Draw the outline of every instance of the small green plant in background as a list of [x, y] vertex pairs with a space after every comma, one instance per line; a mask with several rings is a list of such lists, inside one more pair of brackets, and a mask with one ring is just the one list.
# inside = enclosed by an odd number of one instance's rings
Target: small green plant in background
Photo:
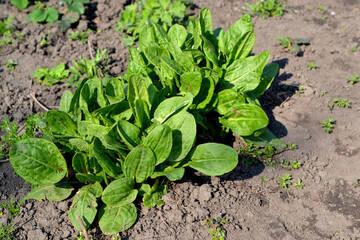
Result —
[[221, 212], [217, 214], [220, 216], [216, 218], [210, 218], [205, 220], [205, 224], [208, 228], [209, 230], [209, 234], [214, 237], [212, 237], [212, 240], [225, 240], [226, 235], [226, 231], [224, 228], [225, 225], [229, 223], [229, 220], [226, 218], [224, 218], [224, 214]]
[[[11, 233], [16, 229], [15, 224], [11, 225], [10, 224], [11, 219], [15, 216], [19, 214], [20, 210], [20, 206], [24, 203], [24, 200], [20, 200], [17, 204], [11, 197], [8, 204], [3, 202], [0, 202], [0, 206], [4, 209], [7, 210], [8, 214], [9, 214], [7, 223], [5, 225], [1, 225], [0, 228], [0, 239], [3, 240], [10, 240], [14, 238], [11, 238]], [[2, 216], [3, 212], [0, 212], [0, 217]]]
[[359, 46], [354, 46], [350, 48], [351, 53], [352, 52], [356, 52], [358, 47]]
[[266, 178], [262, 176], [260, 176], [260, 179], [264, 182], [270, 181], [270, 179], [268, 178]]
[[303, 189], [303, 187], [306, 185], [303, 184], [301, 179], [299, 177], [297, 183], [294, 183], [294, 187], [297, 187]]
[[322, 128], [328, 133], [329, 133], [329, 134], [333, 132], [334, 126], [332, 125], [336, 123], [334, 122], [336, 122], [334, 118], [330, 117], [327, 117], [326, 120], [321, 121], [320, 123], [322, 124]]
[[289, 174], [284, 174], [284, 176], [278, 179], [281, 187], [283, 188], [287, 188], [289, 184], [290, 186], [291, 184], [290, 180], [292, 180], [292, 176]]
[[47, 40], [47, 36], [50, 35], [50, 31], [48, 31], [47, 34], [43, 35], [41, 40], [40, 45], [43, 47], [47, 46], [51, 44], [51, 42]]
[[118, 23], [115, 27], [116, 31], [120, 31], [127, 34], [126, 36], [123, 36], [123, 46], [129, 46], [133, 45], [138, 38], [139, 34], [145, 25], [152, 23], [157, 23], [163, 27], [167, 31], [169, 27], [176, 23], [183, 25], [185, 25], [185, 21], [189, 6], [192, 2], [192, 0], [149, 0], [147, 1], [141, 0], [136, 2], [138, 3], [128, 5], [125, 7], [125, 11], [122, 12]]
[[327, 8], [327, 7], [322, 5], [318, 5], [317, 10], [321, 12], [325, 11]]
[[26, 9], [28, 5], [28, 0], [11, 0], [11, 1], [14, 5], [20, 9]]
[[294, 143], [292, 143], [288, 145], [288, 148], [291, 150], [293, 150], [297, 148], [297, 145]]
[[33, 22], [44, 23], [42, 22], [52, 23], [58, 20], [59, 18], [59, 14], [57, 10], [55, 8], [51, 7], [47, 7], [40, 1], [35, 1], [35, 9], [31, 11], [29, 15], [30, 17], [31, 22]]
[[0, 21], [0, 36], [4, 36], [11, 37], [12, 33], [14, 32], [15, 26], [16, 25], [11, 24], [14, 19], [14, 17], [7, 17], [9, 18], [2, 20], [4, 21]]
[[64, 63], [60, 63], [56, 66], [51, 68], [37, 68], [37, 71], [32, 73], [31, 77], [37, 79], [35, 80], [43, 85], [52, 86], [52, 85], [61, 81], [69, 77], [69, 70], [64, 69], [66, 68]]
[[254, 15], [259, 15], [264, 19], [269, 17], [282, 16], [285, 8], [286, 7], [282, 6], [283, 4], [287, 3], [287, 0], [257, 0], [257, 2], [252, 4], [246, 3], [246, 5], [252, 13]]
[[18, 62], [19, 61], [10, 59], [6, 61], [5, 66], [11, 71], [13, 71], [18, 64]]
[[325, 96], [328, 92], [326, 90], [320, 94], [320, 98], [321, 97]]
[[343, 99], [335, 98], [332, 100], [330, 100], [328, 105], [330, 109], [333, 109], [335, 105], [342, 108], [351, 108], [351, 103], [345, 98]]
[[349, 84], [354, 84], [360, 81], [360, 79], [359, 74], [355, 74], [352, 78], [346, 78], [347, 82], [351, 83]]
[[301, 162], [299, 162], [296, 160], [295, 160], [291, 162], [291, 165], [293, 169], [299, 169], [301, 166]]
[[308, 70], [310, 71], [314, 69], [317, 69], [318, 67], [317, 63], [316, 65], [315, 62], [311, 61], [307, 66]]
[[300, 45], [309, 45], [310, 43], [308, 39], [298, 38], [293, 38], [293, 39], [289, 36], [283, 38], [281, 37], [276, 37], [276, 40], [278, 40], [282, 43], [281, 44], [285, 49], [291, 51], [289, 52], [293, 52], [298, 53], [300, 50]]
[[298, 91], [297, 89], [295, 93], [299, 96], [304, 93], [304, 92], [306, 89], [306, 87], [301, 85], [298, 86]]
[[360, 179], [356, 179], [355, 181], [354, 188], [360, 187]]
[[90, 33], [92, 33], [92, 30], [90, 29], [85, 30], [87, 31], [77, 32], [79, 31], [72, 32], [68, 35], [68, 39], [74, 41], [81, 41], [82, 43], [86, 43], [86, 41]]

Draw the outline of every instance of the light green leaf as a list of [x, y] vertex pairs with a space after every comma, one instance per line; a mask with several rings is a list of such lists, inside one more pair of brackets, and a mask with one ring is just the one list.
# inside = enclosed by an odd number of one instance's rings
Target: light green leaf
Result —
[[121, 167], [116, 165], [114, 161], [107, 155], [105, 150], [102, 145], [99, 139], [96, 138], [94, 142], [93, 151], [94, 155], [97, 160], [98, 164], [102, 167], [109, 176], [116, 178], [121, 174]]
[[189, 162], [189, 166], [207, 175], [213, 176], [217, 176], [222, 175], [231, 171], [237, 166], [238, 162], [238, 155], [236, 151], [232, 148], [228, 146], [222, 144], [214, 143], [204, 143], [206, 144], [201, 144], [196, 147], [190, 154], [191, 161]]
[[234, 89], [226, 89], [221, 91], [218, 94], [218, 98], [219, 100], [217, 106], [216, 111], [222, 115], [225, 115], [234, 109], [231, 108], [236, 105], [234, 104], [245, 103], [245, 97], [242, 95], [238, 94], [238, 92]]
[[29, 182], [35, 185], [50, 185], [59, 182], [67, 173], [67, 163], [55, 144], [44, 139], [30, 138], [19, 141], [12, 146], [9, 155], [12, 166], [18, 175], [25, 179], [25, 181]]
[[258, 106], [254, 104], [248, 104], [242, 103], [244, 104], [239, 104], [235, 107], [233, 109], [229, 115], [223, 117], [219, 120], [222, 125], [229, 128], [233, 131], [232, 132], [240, 136], [249, 136], [255, 131], [265, 127], [268, 125], [268, 120], [267, 116], [263, 110]]
[[78, 152], [73, 156], [72, 161], [72, 166], [74, 170], [80, 173], [88, 173], [88, 160], [86, 155], [80, 152]]
[[112, 207], [104, 205], [99, 212], [99, 225], [102, 231], [106, 235], [112, 235], [117, 233], [121, 231], [124, 231], [131, 227], [135, 222], [137, 218], [137, 211], [135, 205], [132, 203], [118, 207]]
[[69, 197], [72, 192], [74, 189], [70, 184], [66, 183], [56, 183], [55, 185], [41, 186], [32, 186], [31, 192], [26, 196], [26, 199], [34, 199], [39, 201], [44, 200], [45, 200], [45, 198], [50, 201], [61, 201]]
[[156, 165], [157, 165], [165, 161], [168, 157], [171, 151], [172, 145], [172, 130], [167, 125], [159, 124], [149, 133], [149, 134], [144, 140], [144, 145], [148, 146], [154, 153], [156, 157]]
[[59, 14], [56, 9], [52, 7], [47, 7], [45, 11], [47, 15], [46, 20], [47, 22], [52, 23], [58, 20], [59, 16]]
[[11, 0], [11, 1], [14, 5], [20, 9], [26, 9], [28, 4], [28, 0]]
[[186, 39], [187, 35], [186, 29], [182, 26], [178, 24], [174, 24], [169, 30], [168, 32], [168, 36], [172, 42], [176, 44], [178, 47], [182, 47]]
[[50, 110], [46, 113], [45, 117], [47, 122], [51, 128], [53, 134], [67, 137], [70, 136], [74, 136], [74, 137], [78, 136], [77, 130], [76, 132], [77, 127], [75, 123], [67, 113], [60, 111], [54, 110]]
[[201, 29], [203, 36], [207, 35], [208, 34], [213, 34], [213, 30], [212, 17], [211, 13], [209, 9], [210, 8], [204, 8], [200, 11], [199, 16], [199, 20], [201, 28]]
[[144, 145], [139, 145], [130, 152], [127, 156], [125, 160], [124, 167], [124, 172], [126, 177], [135, 177], [137, 183], [140, 183], [144, 181], [153, 173], [155, 168], [156, 158], [154, 154], [150, 148]]
[[138, 127], [134, 125], [129, 122], [122, 120], [121, 119], [118, 123], [117, 129], [119, 134], [121, 138], [130, 149], [132, 149], [137, 146], [142, 142], [141, 135], [141, 131]]
[[47, 13], [38, 8], [36, 8], [30, 13], [31, 21], [34, 22], [43, 22], [45, 21], [47, 17]]
[[61, 98], [59, 110], [60, 111], [68, 113], [70, 110], [70, 106], [73, 95], [69, 90], [65, 90]]
[[198, 72], [189, 72], [182, 74], [180, 77], [180, 85], [181, 83], [180, 90], [183, 94], [184, 93], [190, 92], [194, 97], [200, 92], [202, 81], [202, 77], [200, 73]]
[[157, 180], [157, 182], [154, 185], [149, 191], [144, 194], [143, 201], [145, 207], [148, 208], [158, 206], [160, 206], [164, 204], [164, 200], [163, 202], [162, 197], [163, 196], [167, 193], [166, 186], [167, 185], [159, 185]]
[[117, 207], [125, 205], [131, 203], [135, 200], [137, 196], [138, 190], [134, 189], [135, 185], [134, 178], [126, 177], [114, 181], [109, 184], [104, 190], [102, 196], [102, 201], [107, 205], [113, 207]]

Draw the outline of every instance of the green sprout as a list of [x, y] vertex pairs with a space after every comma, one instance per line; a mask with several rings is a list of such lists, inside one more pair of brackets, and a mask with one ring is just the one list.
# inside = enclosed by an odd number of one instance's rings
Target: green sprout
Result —
[[354, 84], [358, 82], [359, 82], [360, 78], [359, 74], [355, 74], [352, 78], [346, 78], [347, 82], [348, 82], [353, 85]]
[[283, 188], [287, 188], [289, 184], [290, 186], [291, 184], [290, 180], [292, 180], [292, 176], [289, 174], [285, 174], [284, 176], [278, 179], [281, 187]]
[[254, 15], [259, 15], [264, 19], [269, 17], [282, 16], [285, 8], [282, 4], [287, 3], [287, 0], [257, 0], [257, 2], [253, 4], [246, 3], [246, 5], [253, 14]]
[[322, 124], [322, 128], [328, 133], [329, 133], [329, 134], [333, 132], [334, 126], [332, 125], [336, 122], [334, 118], [330, 117], [327, 117], [326, 120], [319, 122]]
[[301, 179], [299, 178], [297, 182], [297, 183], [294, 184], [294, 186], [299, 188], [304, 189], [302, 188], [306, 185], [303, 184]]
[[342, 99], [335, 98], [332, 100], [330, 100], [328, 105], [330, 109], [333, 109], [335, 105], [342, 108], [351, 108], [351, 104], [346, 98]]
[[11, 71], [13, 71], [18, 64], [18, 61], [16, 60], [12, 60], [10, 59], [6, 61], [5, 66]]
[[315, 62], [310, 62], [307, 66], [307, 67], [310, 72], [313, 68], [314, 69], [318, 68], [318, 66], [319, 65], [315, 64]]
[[260, 176], [260, 179], [264, 182], [270, 181], [270, 179], [268, 178], [266, 178], [262, 176]]
[[226, 231], [224, 228], [225, 225], [229, 223], [229, 220], [225, 218], [224, 219], [224, 214], [221, 212], [218, 213], [219, 217], [215, 218], [210, 218], [205, 220], [205, 225], [209, 228], [209, 232], [212, 237], [212, 240], [225, 240], [226, 235]]
[[359, 46], [354, 46], [350, 48], [351, 53], [352, 52], [356, 52], [358, 47]]
[[299, 169], [301, 166], [301, 162], [296, 161], [298, 160], [293, 160], [295, 161], [292, 161], [291, 165], [293, 169]]
[[309, 45], [310, 43], [308, 39], [299, 38], [295, 38], [293, 39], [289, 36], [283, 38], [281, 37], [275, 37], [277, 38], [275, 39], [280, 41], [282, 46], [287, 50], [291, 51], [289, 52], [294, 52], [298, 53], [300, 50], [300, 45]]
[[325, 11], [327, 8], [326, 6], [318, 5], [317, 10], [321, 12]]

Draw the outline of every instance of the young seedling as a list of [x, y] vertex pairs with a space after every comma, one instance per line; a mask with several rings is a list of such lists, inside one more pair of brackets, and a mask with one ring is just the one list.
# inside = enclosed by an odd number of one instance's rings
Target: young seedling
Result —
[[355, 180], [354, 188], [360, 187], [360, 179], [356, 179], [358, 180]]
[[303, 189], [303, 187], [306, 185], [303, 184], [301, 179], [299, 178], [297, 182], [297, 183], [294, 184], [294, 187], [297, 187]]
[[352, 52], [356, 52], [358, 47], [359, 46], [354, 46], [350, 48], [351, 53]]
[[253, 14], [254, 15], [259, 15], [264, 19], [269, 17], [282, 16], [285, 8], [282, 4], [287, 3], [287, 0], [257, 0], [257, 2], [253, 4], [246, 3], [246, 5]]
[[260, 179], [264, 182], [270, 181], [270, 179], [268, 178], [266, 178], [262, 176], [260, 176]]
[[335, 105], [342, 108], [351, 108], [351, 104], [346, 98], [342, 99], [335, 98], [332, 100], [330, 100], [328, 105], [330, 109], [333, 109]]
[[318, 5], [317, 10], [321, 12], [325, 11], [327, 8], [326, 6]]
[[44, 23], [42, 22], [52, 23], [58, 20], [59, 18], [59, 14], [55, 8], [51, 7], [47, 7], [40, 1], [35, 1], [35, 9], [31, 11], [31, 12], [29, 15], [31, 22], [33, 22]]
[[11, 24], [11, 23], [14, 19], [14, 17], [7, 17], [9, 18], [2, 20], [4, 21], [0, 21], [0, 36], [4, 36], [11, 37], [11, 36], [14, 31], [15, 25]]
[[306, 87], [301, 85], [298, 86], [298, 91], [297, 89], [295, 93], [299, 96], [304, 93], [304, 92], [306, 89]]
[[69, 40], [76, 41], [82, 41], [80, 42], [85, 43], [90, 33], [92, 33], [92, 30], [90, 29], [86, 29], [88, 30], [82, 32], [74, 31], [76, 32], [71, 32], [69, 36], [68, 37]]
[[348, 82], [353, 85], [354, 84], [360, 81], [360, 77], [359, 74], [355, 74], [352, 78], [346, 78], [347, 82]]
[[321, 97], [325, 96], [325, 95], [329, 92], [325, 91], [321, 93], [320, 96]]
[[295, 38], [293, 39], [289, 36], [283, 38], [281, 37], [277, 37], [276, 40], [278, 40], [282, 43], [281, 44], [285, 49], [291, 51], [289, 52], [293, 52], [298, 53], [300, 50], [300, 45], [310, 45], [309, 40], [300, 38]]
[[209, 232], [211, 236], [213, 236], [212, 240], [225, 240], [226, 235], [226, 231], [224, 228], [225, 225], [229, 223], [229, 220], [225, 218], [224, 219], [224, 214], [221, 212], [217, 214], [220, 216], [216, 218], [210, 218], [205, 220], [205, 225], [209, 228]]
[[49, 30], [48, 33], [46, 35], [42, 36], [42, 38], [40, 44], [43, 48], [44, 47], [47, 46], [51, 44], [51, 42], [47, 40], [47, 36], [51, 33], [50, 32]]
[[334, 118], [330, 117], [327, 117], [327, 119], [323, 121], [319, 122], [322, 124], [322, 128], [328, 133], [329, 133], [329, 134], [333, 132], [334, 126], [332, 125], [336, 123], [334, 122], [336, 122]]
[[18, 61], [17, 60], [13, 60], [9, 59], [10, 60], [6, 61], [5, 66], [11, 71], [13, 71], [18, 64]]
[[293, 169], [299, 169], [301, 167], [301, 163], [296, 160], [292, 161], [291, 165]]
[[51, 68], [37, 68], [37, 71], [32, 73], [31, 76], [32, 77], [37, 79], [35, 80], [43, 85], [52, 86], [52, 85], [61, 81], [69, 76], [69, 70], [65, 70], [65, 63], [61, 63], [56, 66]]
[[291, 150], [293, 150], [297, 148], [297, 145], [293, 143], [289, 144], [288, 148]]
[[292, 176], [289, 174], [285, 174], [284, 176], [278, 179], [281, 187], [283, 188], [287, 188], [289, 184], [290, 186], [291, 184], [290, 180], [292, 180]]
[[311, 71], [313, 69], [317, 69], [318, 67], [317, 63], [316, 65], [315, 62], [310, 62], [307, 66], [308, 70]]

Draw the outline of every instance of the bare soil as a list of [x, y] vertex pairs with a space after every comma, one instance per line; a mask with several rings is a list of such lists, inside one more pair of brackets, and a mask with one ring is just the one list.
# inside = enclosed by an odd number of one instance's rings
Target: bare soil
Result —
[[[247, 239], [353, 239], [360, 239], [360, 187], [355, 188], [355, 183], [360, 177], [360, 82], [351, 86], [345, 79], [360, 72], [360, 49], [355, 52], [350, 51], [350, 47], [360, 46], [360, 0], [327, 0], [322, 1], [300, 0], [288, 0], [284, 17], [263, 19], [255, 16], [253, 21], [257, 38], [253, 53], [257, 54], [268, 49], [272, 54], [270, 61], [279, 63], [281, 69], [272, 86], [261, 100], [270, 119], [270, 128], [284, 143], [295, 143], [299, 148], [278, 154], [275, 159], [298, 160], [304, 165], [299, 169], [290, 171], [285, 168], [275, 168], [261, 164], [248, 166], [242, 158], [234, 171], [220, 177], [208, 177], [189, 170], [182, 182], [177, 182], [164, 198], [165, 204], [160, 207], [148, 209], [138, 204], [139, 218], [132, 228], [120, 234], [122, 239], [166, 239], [170, 240], [211, 239], [203, 220], [217, 216], [218, 212], [223, 212], [230, 222], [225, 227], [228, 240]], [[70, 63], [79, 56], [89, 56], [89, 48], [87, 44], [67, 40], [67, 35], [60, 32], [54, 24], [22, 24], [26, 16], [6, 1], [1, 1], [0, 6], [0, 19], [16, 15], [16, 24], [24, 35], [24, 41], [13, 44], [0, 53], [0, 119], [8, 117], [21, 123], [29, 115], [44, 111], [29, 94], [35, 93], [36, 99], [48, 107], [56, 109], [63, 91], [70, 88], [60, 84], [46, 87], [31, 81], [30, 75], [38, 67], [52, 67], [61, 62]], [[17, 226], [13, 239], [72, 239], [79, 234], [72, 226], [67, 214], [72, 199], [61, 202], [41, 202], [28, 200], [20, 208], [20, 215], [11, 220]], [[122, 46], [121, 36], [112, 27], [117, 21], [126, 1], [96, 0], [88, 7], [86, 16], [71, 30], [84, 30], [89, 27], [103, 31], [98, 35], [90, 35], [92, 50], [108, 48], [110, 73], [115, 76], [125, 72], [128, 59], [127, 49]], [[194, 15], [202, 8], [209, 7], [213, 14], [214, 26], [226, 29], [244, 14], [245, 1], [226, 0], [222, 1], [194, 0]], [[15, 174], [9, 162], [0, 162], [0, 201], [6, 201], [10, 198], [21, 199], [29, 192], [30, 186]], [[291, 53], [282, 48], [275, 37], [309, 38], [311, 45], [302, 47], [299, 54]], [[280, 188], [278, 178], [287, 173], [292, 174], [294, 184], [300, 177], [305, 185], [303, 189], [292, 186]], [[328, 108], [328, 102], [334, 98], [347, 98], [352, 104], [352, 108]], [[334, 132], [329, 134], [322, 129], [320, 122], [330, 116], [336, 120]], [[3, 64], [9, 59], [17, 60], [19, 64], [11, 73]], [[49, 29], [51, 46], [40, 47], [41, 38]], [[94, 226], [89, 232], [96, 239], [112, 239], [102, 235], [99, 229]], [[310, 71], [306, 65], [314, 61], [319, 67]], [[295, 92], [299, 85], [306, 87], [303, 93]], [[6, 214], [0, 217], [0, 224], [7, 222]], [[327, 9], [321, 12], [316, 9], [321, 4]], [[239, 149], [239, 140], [234, 140], [234, 148]], [[261, 181], [260, 176], [271, 179], [266, 182]]]

